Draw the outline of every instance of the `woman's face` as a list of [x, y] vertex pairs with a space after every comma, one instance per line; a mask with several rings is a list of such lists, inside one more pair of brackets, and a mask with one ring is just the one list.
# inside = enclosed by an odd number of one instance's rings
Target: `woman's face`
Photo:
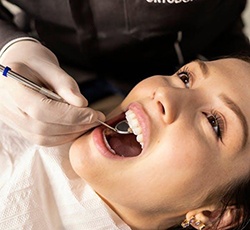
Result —
[[236, 59], [224, 59], [211, 62], [196, 61], [186, 65], [175, 74], [171, 76], [156, 76], [146, 79], [138, 84], [130, 93], [122, 103], [111, 115], [110, 124], [114, 126], [119, 120], [124, 118], [124, 112], [129, 111], [128, 119], [131, 127], [138, 135], [139, 144], [135, 140], [135, 135], [118, 135], [110, 134], [106, 136], [102, 133], [105, 127], [100, 126], [79, 138], [72, 146], [70, 153], [71, 162], [74, 169], [80, 177], [84, 178], [109, 205], [118, 212], [133, 210], [134, 214], [142, 213], [153, 218], [166, 214], [170, 216], [183, 215], [193, 208], [201, 207], [205, 199], [211, 191], [245, 176], [250, 170], [249, 132], [250, 116], [250, 64]]

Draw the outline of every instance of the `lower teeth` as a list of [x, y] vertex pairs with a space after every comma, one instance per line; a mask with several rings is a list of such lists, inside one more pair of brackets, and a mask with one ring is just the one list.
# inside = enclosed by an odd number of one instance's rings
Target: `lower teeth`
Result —
[[106, 145], [112, 154], [113, 153], [115, 156], [116, 154], [116, 153], [110, 146], [106, 138], [106, 135], [114, 133], [115, 132], [109, 129], [105, 129], [103, 132], [103, 138], [105, 142]]

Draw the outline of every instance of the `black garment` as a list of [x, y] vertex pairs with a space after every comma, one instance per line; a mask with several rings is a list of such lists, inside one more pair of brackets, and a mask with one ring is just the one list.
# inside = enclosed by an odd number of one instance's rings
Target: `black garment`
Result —
[[[27, 0], [9, 0], [14, 4], [18, 5], [26, 13], [33, 23], [39, 40], [54, 52], [61, 62], [74, 65], [96, 73], [102, 77], [119, 79], [133, 84], [146, 77], [156, 74], [170, 74], [181, 65], [202, 55], [209, 59], [224, 55], [244, 52], [250, 55], [250, 48], [249, 41], [242, 31], [243, 25], [241, 14], [246, 4], [246, 0], [37, 0], [33, 1]], [[26, 36], [24, 32], [13, 27], [12, 20], [2, 7], [0, 11], [0, 35], [0, 48], [7, 42], [15, 37]]]

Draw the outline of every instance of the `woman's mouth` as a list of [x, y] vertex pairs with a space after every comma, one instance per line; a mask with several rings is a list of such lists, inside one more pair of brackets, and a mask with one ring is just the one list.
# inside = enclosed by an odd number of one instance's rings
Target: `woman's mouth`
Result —
[[[103, 136], [106, 146], [109, 150], [109, 151], [115, 155], [123, 157], [134, 157], [139, 155], [142, 151], [144, 142], [143, 141], [143, 136], [141, 127], [139, 122], [134, 112], [130, 110], [128, 110], [125, 114], [125, 118], [127, 121], [129, 126], [133, 132], [134, 133], [128, 134], [124, 134], [126, 135], [119, 134], [109, 129], [108, 128], [103, 131]], [[116, 122], [120, 122], [120, 120]], [[114, 125], [116, 124], [111, 124]]]

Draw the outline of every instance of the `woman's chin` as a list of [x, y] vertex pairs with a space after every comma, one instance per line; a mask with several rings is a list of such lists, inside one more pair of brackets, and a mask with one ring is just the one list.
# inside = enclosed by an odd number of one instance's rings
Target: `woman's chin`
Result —
[[85, 174], [83, 170], [87, 170], [86, 164], [88, 163], [88, 152], [90, 152], [90, 146], [89, 142], [90, 140], [90, 133], [86, 134], [85, 134], [74, 141], [70, 148], [69, 153], [69, 157], [71, 165], [74, 171], [81, 177]]

